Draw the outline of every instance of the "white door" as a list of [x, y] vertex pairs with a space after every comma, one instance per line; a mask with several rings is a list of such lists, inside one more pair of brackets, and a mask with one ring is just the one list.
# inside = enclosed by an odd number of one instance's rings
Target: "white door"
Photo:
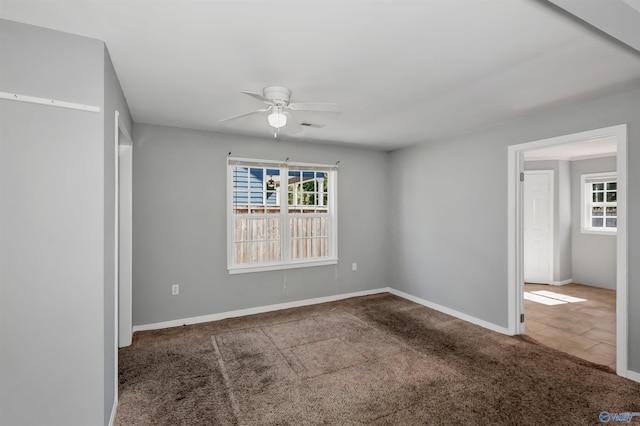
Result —
[[553, 266], [553, 171], [531, 171], [525, 172], [524, 187], [524, 209], [523, 213], [524, 233], [524, 282], [550, 284], [554, 281], [552, 276]]

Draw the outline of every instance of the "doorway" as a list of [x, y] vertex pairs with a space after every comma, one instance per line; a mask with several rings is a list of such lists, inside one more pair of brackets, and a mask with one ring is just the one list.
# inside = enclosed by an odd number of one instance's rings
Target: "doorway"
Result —
[[521, 334], [525, 332], [524, 304], [524, 217], [523, 213], [524, 189], [522, 182], [524, 175], [524, 153], [532, 150], [568, 144], [580, 141], [590, 141], [606, 138], [614, 138], [617, 146], [616, 166], [618, 178], [618, 222], [615, 246], [617, 251], [615, 288], [616, 292], [616, 374], [626, 377], [628, 373], [627, 364], [627, 285], [626, 208], [626, 180], [627, 132], [626, 125], [621, 125], [514, 145], [508, 148], [508, 171], [509, 175], [508, 186], [508, 257], [509, 329], [513, 334]]

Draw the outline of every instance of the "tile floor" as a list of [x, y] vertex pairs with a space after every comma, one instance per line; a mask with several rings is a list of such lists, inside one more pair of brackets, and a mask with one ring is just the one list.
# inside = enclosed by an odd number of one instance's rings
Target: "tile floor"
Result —
[[[526, 334], [544, 344], [598, 364], [609, 366], [615, 370], [616, 353], [615, 348], [616, 318], [615, 311], [616, 291], [576, 284], [570, 284], [562, 286], [555, 286], [536, 284], [525, 284], [525, 320]], [[584, 301], [575, 300], [575, 298], [584, 299]]]

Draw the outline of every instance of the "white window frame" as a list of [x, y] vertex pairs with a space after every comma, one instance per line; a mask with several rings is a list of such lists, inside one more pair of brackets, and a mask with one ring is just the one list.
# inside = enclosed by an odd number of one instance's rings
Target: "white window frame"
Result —
[[[331, 165], [307, 163], [281, 162], [277, 161], [227, 157], [227, 268], [229, 274], [238, 274], [329, 265], [335, 265], [338, 261], [338, 245], [337, 190], [337, 165]], [[281, 210], [279, 214], [268, 214], [272, 218], [280, 218], [280, 229], [281, 261], [250, 264], [234, 264], [234, 243], [235, 217], [233, 199], [233, 170], [235, 166], [275, 169], [280, 169], [281, 183], [279, 189], [279, 196]], [[326, 171], [328, 175], [327, 199], [329, 222], [329, 256], [320, 258], [296, 260], [290, 260], [289, 245], [291, 240], [288, 223], [290, 218], [304, 216], [304, 214], [290, 213], [288, 203], [288, 186], [286, 179], [290, 170], [321, 171]]]
[[[601, 182], [605, 183], [615, 181], [617, 182], [617, 172], [588, 173], [581, 175], [581, 227], [580, 232], [586, 234], [611, 235], [617, 235], [617, 228], [608, 228], [592, 227], [591, 220], [591, 211], [593, 203], [592, 198], [592, 183]], [[606, 208], [603, 214], [603, 220], [606, 220]], [[614, 204], [618, 207], [618, 202], [617, 200]], [[602, 204], [606, 207], [606, 201]]]

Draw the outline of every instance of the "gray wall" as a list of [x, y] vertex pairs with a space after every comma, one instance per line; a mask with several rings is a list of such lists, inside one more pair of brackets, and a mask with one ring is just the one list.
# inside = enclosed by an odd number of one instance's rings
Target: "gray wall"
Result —
[[[507, 328], [507, 149], [510, 145], [619, 124], [628, 123], [628, 163], [632, 165], [640, 163], [640, 92], [636, 91], [550, 110], [525, 118], [441, 141], [431, 141], [423, 145], [391, 152], [391, 230], [392, 242], [391, 273], [393, 280], [390, 285], [414, 295]], [[628, 180], [628, 258], [636, 260], [640, 255], [640, 228], [634, 219], [640, 216], [640, 168], [630, 166]], [[629, 368], [640, 372], [640, 310], [629, 309]], [[629, 307], [640, 305], [640, 263], [629, 261]]]
[[571, 212], [571, 186], [570, 165], [569, 161], [554, 160], [550, 161], [526, 161], [524, 165], [525, 170], [554, 170], [554, 198], [553, 202], [554, 214], [554, 243], [553, 241], [554, 252], [553, 279], [556, 283], [572, 279]]
[[113, 403], [114, 385], [113, 274], [107, 290], [106, 262], [113, 268], [113, 243], [105, 241], [105, 214], [114, 208], [106, 205], [105, 165], [111, 160], [105, 158], [106, 140], [113, 131], [107, 128], [113, 107], [123, 100], [112, 81], [105, 81], [105, 72], [113, 76], [111, 65], [105, 61], [105, 45], [99, 41], [0, 19], [0, 53], [1, 57], [0, 90], [15, 93], [100, 106], [101, 112], [97, 113], [0, 100], [0, 197], [1, 201], [0, 283], [0, 425], [98, 425], [107, 423]]
[[[581, 208], [580, 195], [581, 175], [585, 173], [610, 172], [616, 170], [616, 157], [603, 158], [577, 161], [572, 162], [571, 178], [572, 182], [572, 201], [573, 211], [572, 216], [573, 220], [572, 231], [573, 253], [572, 262], [574, 282], [587, 285], [611, 289], [616, 289], [616, 237], [612, 235], [606, 235], [584, 234], [580, 232], [581, 222]], [[633, 221], [634, 216], [629, 214], [629, 222]]]
[[[389, 283], [386, 265], [389, 254], [387, 233], [389, 188], [388, 155], [383, 152], [325, 144], [294, 143], [266, 138], [243, 137], [140, 124], [134, 126], [133, 287], [133, 324], [140, 325], [305, 299], [386, 287]], [[284, 271], [229, 275], [226, 268], [226, 156], [230, 150], [235, 157], [282, 160], [331, 164], [340, 161], [338, 176], [338, 251], [337, 280], [335, 266], [294, 269], [286, 271], [287, 295], [283, 291]], [[171, 296], [171, 284], [180, 284], [180, 296]], [[358, 262], [358, 271], [351, 272], [352, 262]]]

